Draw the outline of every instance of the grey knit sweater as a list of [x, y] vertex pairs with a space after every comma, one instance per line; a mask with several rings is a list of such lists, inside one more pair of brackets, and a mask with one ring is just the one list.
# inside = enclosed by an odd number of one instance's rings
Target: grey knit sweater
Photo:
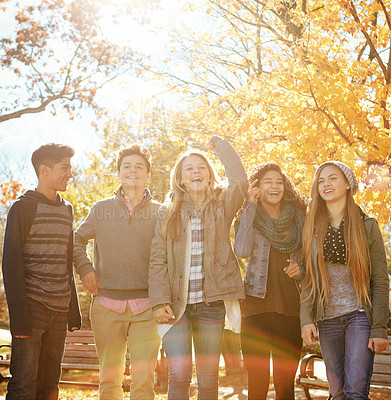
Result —
[[[134, 208], [131, 217], [125, 204], [121, 200], [119, 188], [114, 196], [95, 203], [86, 219], [80, 226], [75, 233], [74, 262], [76, 271], [82, 278], [91, 271], [95, 270], [98, 276], [99, 284], [98, 295], [121, 300], [144, 297], [148, 297], [148, 274], [151, 242], [153, 238], [158, 211], [160, 204], [152, 199], [149, 191], [146, 200]], [[93, 265], [86, 252], [86, 245], [90, 239], [94, 239], [94, 255]]]

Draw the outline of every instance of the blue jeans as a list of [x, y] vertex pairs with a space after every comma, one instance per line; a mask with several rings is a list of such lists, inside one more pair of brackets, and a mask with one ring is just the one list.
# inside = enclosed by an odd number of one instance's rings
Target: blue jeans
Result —
[[12, 337], [12, 347], [10, 367], [10, 372], [12, 376], [8, 384], [7, 400], [49, 400], [58, 399], [58, 384], [61, 373], [61, 360], [63, 355], [66, 333], [68, 316], [68, 312], [58, 312], [50, 310], [38, 302], [28, 299], [29, 312], [32, 328], [32, 335], [26, 338], [20, 338]]
[[180, 319], [163, 337], [163, 342], [169, 366], [169, 379], [168, 400], [184, 400], [189, 399], [189, 389], [192, 376], [192, 339], [194, 342], [195, 358], [198, 392], [198, 400], [218, 400], [218, 379], [219, 365], [225, 316], [225, 307], [223, 301], [217, 301], [209, 304], [201, 303], [187, 305], [184, 315]]
[[365, 312], [356, 311], [345, 315], [328, 320], [318, 322], [319, 337], [322, 354], [325, 362], [327, 378], [329, 383], [331, 396], [333, 400], [353, 399], [368, 399], [369, 390], [373, 367], [374, 353], [368, 349], [368, 345], [371, 328]]

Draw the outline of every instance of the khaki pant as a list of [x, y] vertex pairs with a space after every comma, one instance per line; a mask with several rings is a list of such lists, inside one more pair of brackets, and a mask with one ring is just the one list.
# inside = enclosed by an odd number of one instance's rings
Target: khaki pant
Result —
[[154, 398], [154, 372], [160, 343], [160, 339], [157, 333], [157, 327], [152, 313], [150, 309], [138, 315], [133, 315], [128, 304], [125, 313], [121, 314], [104, 308], [95, 296], [91, 305], [91, 323], [94, 334], [96, 346], [100, 367], [100, 400], [123, 400], [122, 385], [125, 361], [126, 348], [127, 344], [130, 354], [132, 383], [130, 396], [132, 400], [149, 400]]

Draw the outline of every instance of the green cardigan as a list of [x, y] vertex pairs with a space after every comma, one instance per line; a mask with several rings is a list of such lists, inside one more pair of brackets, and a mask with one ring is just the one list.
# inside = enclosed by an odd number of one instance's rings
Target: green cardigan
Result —
[[[377, 222], [377, 220], [366, 215], [364, 217], [364, 224], [368, 241], [371, 264], [368, 263], [368, 269], [371, 268], [370, 275], [371, 279], [368, 283], [368, 287], [371, 299], [371, 304], [364, 304], [365, 311], [372, 328], [370, 338], [387, 338], [387, 330], [386, 326], [389, 318], [389, 281], [387, 267], [386, 257], [382, 235]], [[316, 274], [317, 295], [315, 301], [308, 298], [309, 291], [302, 293], [301, 298], [300, 316], [301, 326], [322, 321], [324, 317], [324, 307], [320, 299], [319, 293], [320, 283], [318, 274]], [[315, 266], [317, 264], [317, 246], [316, 239], [314, 236], [313, 245], [313, 254]]]

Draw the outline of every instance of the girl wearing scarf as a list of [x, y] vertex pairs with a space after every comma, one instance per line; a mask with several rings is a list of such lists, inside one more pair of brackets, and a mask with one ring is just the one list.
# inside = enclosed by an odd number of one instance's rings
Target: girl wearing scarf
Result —
[[311, 200], [303, 234], [303, 251], [306, 262], [306, 275], [303, 285], [302, 301], [300, 314], [303, 340], [309, 346], [317, 343], [318, 335], [327, 373], [332, 399], [336, 400], [349, 399], [368, 399], [369, 388], [372, 373], [374, 353], [386, 350], [388, 346], [386, 327], [388, 319], [388, 280], [386, 258], [382, 236], [376, 220], [364, 214], [354, 201], [353, 197], [358, 189], [357, 180], [352, 170], [344, 163], [337, 161], [328, 161], [319, 166], [316, 172], [311, 194]]
[[250, 177], [250, 186], [240, 219], [235, 222], [235, 243], [234, 248], [237, 256], [250, 259], [246, 268], [245, 283], [246, 299], [241, 303], [242, 319], [242, 327], [241, 338], [244, 360], [248, 374], [248, 400], [266, 399], [269, 386], [270, 370], [270, 353], [273, 358], [273, 379], [277, 400], [294, 399], [294, 379], [300, 358], [302, 343], [300, 335], [299, 308], [299, 283], [303, 276], [300, 267], [301, 263], [302, 232], [306, 206], [306, 202], [294, 185], [277, 164], [269, 162], [258, 166]]

